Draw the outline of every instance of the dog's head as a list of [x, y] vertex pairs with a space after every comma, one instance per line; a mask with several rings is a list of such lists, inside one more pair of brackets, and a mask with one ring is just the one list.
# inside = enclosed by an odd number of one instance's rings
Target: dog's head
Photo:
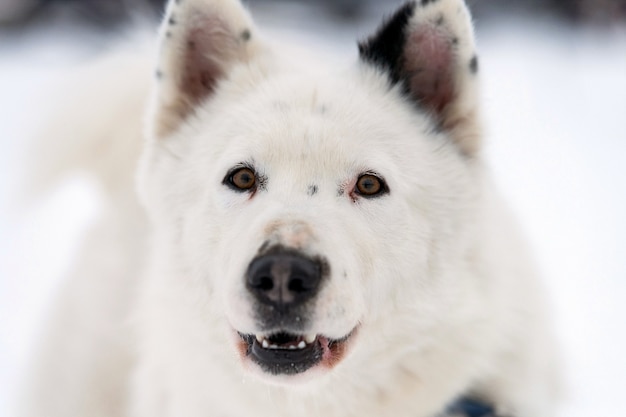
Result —
[[[359, 44], [359, 57], [349, 64], [333, 67], [325, 58], [311, 58], [266, 44], [243, 8], [234, 1], [187, 0], [170, 2], [160, 34], [161, 46], [153, 103], [149, 118], [149, 141], [143, 160], [141, 183], [142, 196], [154, 219], [160, 259], [176, 272], [176, 284], [192, 295], [194, 332], [208, 332], [216, 338], [231, 337], [231, 351], [250, 370], [272, 381], [316, 376], [341, 367], [382, 367], [408, 352], [427, 351], [454, 323], [463, 305], [462, 294], [469, 284], [458, 274], [467, 258], [473, 203], [477, 197], [476, 154], [479, 142], [475, 97], [477, 64], [468, 13], [462, 0], [409, 2], [384, 23], [377, 33]], [[216, 332], [221, 323], [226, 331]]]

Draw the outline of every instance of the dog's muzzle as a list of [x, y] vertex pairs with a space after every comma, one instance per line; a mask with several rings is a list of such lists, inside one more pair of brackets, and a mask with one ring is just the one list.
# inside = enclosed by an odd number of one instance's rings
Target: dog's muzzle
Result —
[[338, 340], [333, 340], [323, 335], [310, 332], [317, 297], [329, 272], [328, 264], [320, 258], [311, 257], [292, 249], [277, 246], [263, 252], [250, 263], [245, 278], [246, 288], [255, 306], [256, 323], [260, 333], [252, 334], [239, 333], [242, 346], [242, 353], [258, 365], [265, 373], [289, 375], [301, 373], [317, 365], [324, 364], [330, 367], [334, 361], [342, 356], [344, 343], [348, 337]]

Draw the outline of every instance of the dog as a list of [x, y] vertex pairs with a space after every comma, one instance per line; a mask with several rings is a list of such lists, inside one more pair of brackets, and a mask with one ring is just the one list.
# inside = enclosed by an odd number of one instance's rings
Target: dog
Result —
[[[134, 56], [102, 62], [83, 82], [92, 108], [70, 111], [79, 162], [97, 172], [110, 203], [100, 224], [91, 232], [53, 318], [24, 414], [31, 417], [235, 417], [468, 416], [554, 417], [559, 388], [557, 351], [543, 290], [513, 218], [492, 183], [482, 153], [479, 90], [480, 68], [469, 11], [462, 0], [424, 0], [407, 2], [386, 19], [375, 33], [358, 43], [358, 57], [341, 64], [320, 54], [267, 40], [237, 0], [171, 0], [158, 35], [159, 50], [152, 78], [144, 59]], [[145, 99], [149, 102], [143, 127], [141, 114]]]

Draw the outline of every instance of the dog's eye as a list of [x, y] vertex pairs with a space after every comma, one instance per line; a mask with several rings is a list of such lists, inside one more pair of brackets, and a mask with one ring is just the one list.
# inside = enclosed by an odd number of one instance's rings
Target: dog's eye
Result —
[[372, 174], [363, 174], [358, 178], [355, 191], [358, 194], [365, 197], [374, 197], [382, 194], [388, 192], [388, 189], [384, 181], [380, 178]]
[[225, 183], [235, 190], [240, 191], [248, 191], [254, 188], [257, 182], [256, 174], [252, 169], [245, 167], [241, 167], [231, 172], [227, 177]]

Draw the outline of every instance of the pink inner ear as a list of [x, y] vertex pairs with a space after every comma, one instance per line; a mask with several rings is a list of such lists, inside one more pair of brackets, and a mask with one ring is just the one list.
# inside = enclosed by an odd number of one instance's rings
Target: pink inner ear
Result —
[[406, 75], [411, 96], [417, 100], [419, 104], [437, 114], [441, 114], [447, 105], [453, 100], [455, 91], [453, 71], [453, 39], [445, 29], [432, 25], [427, 24], [410, 32], [405, 45], [403, 69]]
[[191, 104], [196, 104], [214, 91], [217, 81], [224, 76], [226, 63], [232, 56], [238, 46], [235, 38], [222, 21], [214, 17], [206, 17], [198, 20], [187, 33], [184, 45], [184, 58], [182, 72], [180, 80], [180, 89], [188, 98]]

